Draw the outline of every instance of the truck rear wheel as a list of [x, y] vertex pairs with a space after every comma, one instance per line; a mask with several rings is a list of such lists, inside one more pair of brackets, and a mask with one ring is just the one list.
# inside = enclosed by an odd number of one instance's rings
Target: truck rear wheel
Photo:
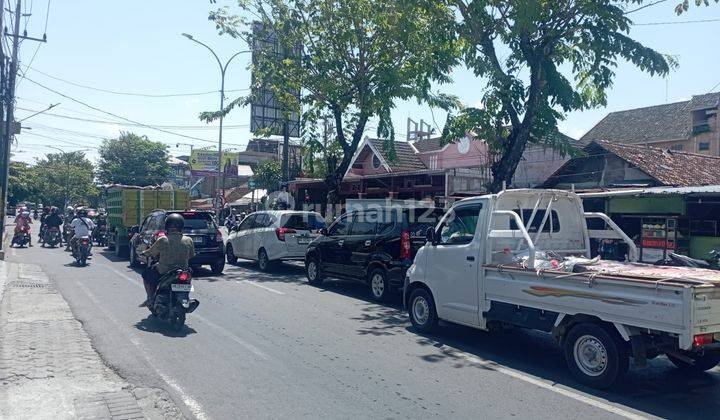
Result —
[[438, 319], [436, 310], [434, 300], [429, 292], [422, 288], [417, 288], [411, 292], [409, 300], [408, 312], [412, 325], [419, 331], [423, 333], [430, 333], [436, 330], [438, 325]]
[[593, 388], [606, 389], [612, 386], [627, 373], [629, 366], [629, 356], [625, 344], [611, 331], [601, 325], [590, 323], [580, 323], [573, 327], [565, 338], [564, 353], [569, 370], [578, 381]]
[[694, 363], [691, 364], [684, 360], [678, 358], [671, 355], [667, 355], [668, 359], [678, 368], [690, 372], [703, 372], [712, 369], [720, 363], [720, 354], [706, 354], [701, 356], [697, 356], [688, 354], [687, 357], [693, 359]]

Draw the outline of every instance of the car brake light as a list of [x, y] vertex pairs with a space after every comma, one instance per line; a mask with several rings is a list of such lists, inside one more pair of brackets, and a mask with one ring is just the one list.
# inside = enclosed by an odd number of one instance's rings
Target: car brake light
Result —
[[155, 235], [157, 239], [158, 238], [166, 236], [166, 232], [163, 230], [158, 231]]
[[296, 233], [296, 231], [290, 228], [282, 227], [280, 228], [276, 228], [276, 234], [279, 241], [285, 241], [285, 235], [288, 234]]
[[713, 334], [698, 334], [700, 335], [695, 335], [693, 338], [693, 345], [696, 347], [700, 347], [705, 345], [710, 344], [713, 342]]
[[82, 242], [83, 245], [85, 245], [89, 244], [89, 240], [87, 239], [83, 239]]
[[191, 279], [191, 275], [187, 272], [184, 271], [180, 273], [178, 277], [178, 280], [182, 282], [185, 282]]
[[215, 239], [217, 243], [222, 243], [223, 241], [223, 237], [222, 233], [218, 228], [216, 231], [216, 235]]
[[400, 259], [411, 259], [411, 247], [410, 236], [409, 231], [403, 231], [401, 235], [401, 240]]

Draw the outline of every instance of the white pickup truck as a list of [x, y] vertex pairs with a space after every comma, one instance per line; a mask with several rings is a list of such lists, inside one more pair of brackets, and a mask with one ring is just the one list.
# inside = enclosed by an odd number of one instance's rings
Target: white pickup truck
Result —
[[[630, 356], [639, 367], [654, 357], [665, 355], [678, 367], [690, 370], [708, 370], [720, 363], [720, 271], [651, 265], [635, 263], [637, 250], [633, 242], [603, 213], [584, 213], [581, 199], [572, 192], [556, 190], [509, 190], [496, 194], [465, 199], [455, 203], [435, 228], [428, 229], [428, 242], [418, 252], [405, 280], [404, 299], [412, 323], [419, 332], [431, 332], [441, 320], [485, 330], [520, 327], [550, 332], [563, 348], [569, 369], [579, 381], [597, 388], [609, 388], [628, 371]], [[626, 243], [630, 263], [590, 259], [590, 238], [612, 238]], [[605, 230], [589, 230], [586, 220], [592, 218], [604, 220]]]

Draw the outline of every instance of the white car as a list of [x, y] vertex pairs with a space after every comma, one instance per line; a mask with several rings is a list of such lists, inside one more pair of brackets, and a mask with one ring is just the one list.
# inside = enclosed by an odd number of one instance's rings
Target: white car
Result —
[[285, 211], [261, 211], [250, 214], [237, 226], [230, 231], [226, 246], [226, 257], [229, 264], [236, 264], [239, 258], [257, 261], [259, 268], [263, 271], [270, 269], [272, 263], [284, 260], [304, 260], [307, 247], [309, 243], [319, 236], [319, 231], [325, 227], [325, 221], [318, 212], [283, 210]]

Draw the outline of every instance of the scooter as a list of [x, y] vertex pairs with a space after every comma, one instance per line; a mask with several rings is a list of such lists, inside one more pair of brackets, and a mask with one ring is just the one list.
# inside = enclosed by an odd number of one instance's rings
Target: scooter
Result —
[[72, 255], [75, 260], [77, 265], [83, 267], [87, 265], [87, 259], [90, 253], [90, 237], [85, 236], [78, 239], [77, 240], [72, 248]]
[[93, 235], [96, 242], [98, 246], [105, 246], [107, 243], [107, 227], [104, 225], [102, 225], [97, 227]]
[[16, 245], [19, 247], [23, 247], [27, 246], [30, 242], [31, 239], [30, 236], [29, 226], [21, 226], [19, 231], [15, 233], [11, 242], [11, 246]]
[[173, 330], [179, 331], [183, 328], [186, 318], [186, 314], [193, 312], [199, 305], [199, 301], [189, 297], [191, 291], [193, 291], [192, 280], [192, 274], [190, 270], [173, 270], [162, 276], [159, 281], [154, 298], [151, 302], [148, 302], [148, 307], [152, 314], [163, 321], [168, 322]]
[[42, 247], [44, 247], [47, 245], [53, 248], [62, 243], [62, 239], [60, 231], [58, 227], [50, 227], [52, 228], [47, 228], [45, 234], [43, 238], [43, 242]]

